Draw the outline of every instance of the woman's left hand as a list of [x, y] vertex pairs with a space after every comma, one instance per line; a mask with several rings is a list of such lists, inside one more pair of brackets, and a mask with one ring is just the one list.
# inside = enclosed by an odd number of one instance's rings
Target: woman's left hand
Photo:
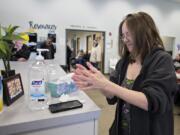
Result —
[[25, 58], [17, 58], [19, 59], [17, 60], [22, 62], [27, 61]]
[[103, 74], [94, 67], [88, 62], [87, 61], [87, 65], [89, 69], [89, 70], [85, 68], [85, 67], [79, 64], [75, 65], [77, 66], [77, 68], [74, 73], [75, 73], [73, 77], [72, 78], [75, 82], [78, 87], [82, 90], [95, 89], [104, 90], [105, 88], [110, 82]]

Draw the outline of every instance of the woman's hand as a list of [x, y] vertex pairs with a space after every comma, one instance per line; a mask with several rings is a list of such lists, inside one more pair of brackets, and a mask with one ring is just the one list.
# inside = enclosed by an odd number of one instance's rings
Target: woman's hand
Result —
[[175, 58], [175, 60], [180, 61], [180, 54], [177, 54]]
[[78, 87], [82, 90], [95, 89], [104, 90], [105, 88], [110, 82], [103, 74], [94, 67], [88, 62], [87, 61], [87, 65], [89, 69], [88, 71], [84, 66], [83, 66], [79, 64], [75, 65], [77, 66], [77, 68], [74, 73], [75, 73], [73, 77], [72, 78], [75, 82]]
[[25, 62], [23, 61], [27, 61], [27, 59], [23, 58], [18, 58], [18, 61]]

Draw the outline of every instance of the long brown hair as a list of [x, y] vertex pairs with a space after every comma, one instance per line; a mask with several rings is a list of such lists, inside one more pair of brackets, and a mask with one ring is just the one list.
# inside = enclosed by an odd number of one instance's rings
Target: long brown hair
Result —
[[[144, 12], [137, 12], [139, 13], [129, 14], [127, 15], [124, 20], [120, 23], [119, 30], [119, 38], [118, 42], [120, 49], [119, 49], [121, 57], [128, 56], [134, 61], [133, 58], [136, 58], [139, 54], [142, 62], [143, 62], [146, 55], [150, 53], [153, 49], [159, 47], [164, 48], [163, 43], [161, 39], [157, 28], [151, 16]], [[130, 55], [126, 46], [123, 42], [121, 38], [122, 36], [122, 25], [126, 22], [128, 29], [130, 32], [132, 36], [135, 47]]]

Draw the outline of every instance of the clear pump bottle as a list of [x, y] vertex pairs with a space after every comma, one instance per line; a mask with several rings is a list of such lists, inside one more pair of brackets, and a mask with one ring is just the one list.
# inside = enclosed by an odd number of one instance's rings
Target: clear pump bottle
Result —
[[38, 56], [36, 57], [36, 61], [34, 62], [30, 68], [29, 75], [29, 92], [28, 99], [29, 97], [28, 105], [31, 110], [39, 110], [48, 108], [48, 95], [46, 89], [47, 74], [46, 65], [44, 61], [44, 57], [41, 54], [42, 51], [48, 51], [48, 49], [37, 49], [38, 53]]

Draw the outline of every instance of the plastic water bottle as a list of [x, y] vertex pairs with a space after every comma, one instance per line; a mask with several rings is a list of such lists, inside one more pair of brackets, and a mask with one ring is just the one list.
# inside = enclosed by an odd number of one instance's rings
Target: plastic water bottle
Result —
[[59, 95], [57, 95], [57, 91], [56, 86], [54, 83], [56, 83], [61, 75], [60, 72], [60, 66], [53, 61], [52, 61], [48, 63], [47, 68], [47, 85], [46, 83], [47, 88], [46, 86], [49, 96], [49, 100], [50, 98], [49, 102], [50, 104], [59, 102]]
[[38, 56], [36, 57], [36, 61], [34, 62], [30, 68], [29, 77], [29, 95], [28, 93], [29, 102], [28, 100], [29, 108], [32, 110], [39, 110], [48, 108], [48, 95], [46, 89], [47, 74], [46, 65], [44, 61], [44, 57], [41, 54], [42, 51], [49, 51], [46, 49], [37, 49], [38, 53]]
[[59, 72], [60, 66], [59, 65], [53, 62], [52, 62], [48, 64], [47, 69], [48, 73], [47, 71], [48, 81], [49, 82], [56, 82], [59, 78], [61, 76], [60, 71]]

